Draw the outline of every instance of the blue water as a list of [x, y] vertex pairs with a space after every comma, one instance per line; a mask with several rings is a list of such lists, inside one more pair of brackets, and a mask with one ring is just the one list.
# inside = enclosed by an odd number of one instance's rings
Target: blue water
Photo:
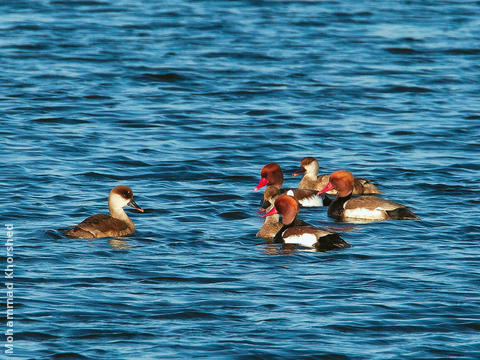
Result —
[[[14, 357], [20, 359], [474, 359], [480, 358], [480, 227], [479, 222], [480, 176], [480, 7], [478, 1], [259, 1], [19, 0], [0, 3], [0, 92], [1, 176], [0, 180], [1, 270], [7, 263], [5, 223], [14, 225]], [[302, 209], [299, 217], [318, 226], [336, 228], [353, 248], [325, 253], [303, 251], [285, 252], [254, 237], [263, 222], [256, 213], [261, 194], [253, 191], [263, 165], [276, 161], [286, 170], [296, 168], [304, 156], [316, 156], [325, 172], [343, 169], [374, 180], [386, 198], [404, 203], [422, 218], [418, 221], [389, 221], [351, 226], [328, 219], [325, 208]], [[133, 236], [119, 239], [68, 239], [58, 231], [96, 213], [106, 212], [108, 191], [118, 183], [131, 186], [144, 213], [128, 212], [138, 229]], [[7, 331], [5, 300], [8, 294], [3, 288], [0, 335]], [[286, 171], [285, 186], [295, 186], [299, 180]], [[8, 339], [2, 335], [1, 354]]]

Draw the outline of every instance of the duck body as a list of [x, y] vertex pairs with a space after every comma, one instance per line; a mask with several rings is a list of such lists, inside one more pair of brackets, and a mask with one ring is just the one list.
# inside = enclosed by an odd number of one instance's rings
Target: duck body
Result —
[[391, 219], [403, 220], [414, 219], [419, 219], [416, 215], [403, 205], [399, 203], [374, 196], [349, 197], [339, 197], [333, 201], [328, 210], [328, 215], [333, 218], [343, 221], [354, 220], [362, 220], [371, 221]]
[[91, 238], [114, 237], [125, 236], [133, 234], [135, 230], [135, 226], [123, 209], [123, 207], [128, 205], [142, 212], [144, 211], [137, 205], [133, 199], [133, 192], [128, 186], [120, 185], [111, 190], [108, 201], [110, 214], [97, 214], [87, 218], [67, 232], [66, 236], [73, 238]]
[[[256, 237], [262, 238], [269, 241], [282, 242], [277, 236], [283, 229], [284, 225], [280, 222], [280, 218], [278, 214], [274, 214], [266, 217], [263, 225], [261, 229], [257, 232]], [[300, 227], [311, 226], [311, 225], [299, 219], [295, 219], [293, 226]]]
[[266, 217], [266, 218], [263, 225], [260, 229], [256, 234], [256, 237], [265, 239], [266, 240], [273, 240], [275, 236], [282, 227], [282, 224], [280, 223], [278, 214], [277, 214], [267, 217]]
[[313, 189], [294, 189], [292, 188], [282, 189], [283, 181], [283, 173], [280, 166], [274, 162], [263, 166], [261, 173], [261, 178], [258, 184], [253, 190], [257, 190], [266, 185], [270, 187], [275, 187], [279, 190], [279, 194], [287, 194], [293, 197], [304, 207], [318, 207], [328, 205], [323, 202], [330, 200], [326, 196], [317, 194], [319, 193]]
[[336, 199], [330, 204], [328, 211], [328, 215], [333, 218], [343, 221], [354, 220], [373, 221], [390, 219], [405, 220], [409, 220], [418, 219], [418, 217], [404, 205], [393, 201], [388, 200], [375, 196], [364, 196], [352, 197], [353, 181], [353, 175], [347, 171], [341, 170], [333, 173], [329, 176], [329, 182], [320, 192], [325, 192], [334, 187], [338, 192]]
[[331, 232], [312, 226], [305, 225], [297, 226], [294, 224], [281, 229], [277, 234], [274, 239], [275, 242], [282, 242], [285, 244], [299, 245], [303, 247], [312, 248], [318, 251], [327, 251], [331, 250], [348, 248], [352, 246], [342, 239], [339, 234]]
[[330, 199], [325, 196], [319, 196], [317, 190], [303, 189], [298, 189], [290, 188], [288, 189], [282, 189], [282, 193], [294, 197], [299, 203], [303, 207], [319, 207], [326, 206], [330, 203]]
[[[310, 189], [319, 191], [320, 190], [325, 186], [328, 184], [328, 174], [326, 175], [322, 175], [308, 176], [306, 173], [301, 180], [298, 186], [299, 189]], [[331, 194], [332, 192], [333, 191], [328, 192]], [[294, 173], [297, 174], [299, 173]], [[298, 175], [293, 175], [296, 176]]]
[[297, 218], [299, 208], [298, 203], [294, 198], [288, 195], [280, 195], [277, 199], [273, 208], [264, 216], [269, 216], [277, 214], [282, 216], [282, 226], [273, 239], [274, 242], [282, 243], [286, 245], [291, 244], [314, 249], [318, 251], [327, 251], [337, 249], [351, 247], [348, 243], [341, 238], [339, 234], [315, 227]]
[[[312, 157], [304, 157], [300, 163], [300, 168], [292, 175], [297, 176], [303, 173], [304, 175], [298, 186], [299, 189], [305, 189], [322, 190], [329, 182], [329, 174], [318, 175], [319, 167], [318, 161]], [[380, 194], [381, 193], [375, 185], [369, 180], [365, 178], [357, 177], [354, 180], [353, 196], [354, 195]], [[337, 193], [336, 189], [331, 189], [326, 193], [333, 195]]]
[[134, 225], [122, 220], [113, 217], [107, 214], [97, 214], [89, 217], [77, 225], [67, 233], [67, 236], [74, 238], [94, 238], [109, 237], [124, 236], [133, 234], [135, 230]]

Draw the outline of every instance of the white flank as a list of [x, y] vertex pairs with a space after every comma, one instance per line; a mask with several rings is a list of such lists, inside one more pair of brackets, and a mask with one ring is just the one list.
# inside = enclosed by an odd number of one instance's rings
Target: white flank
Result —
[[295, 244], [300, 245], [306, 247], [313, 247], [313, 246], [317, 241], [317, 237], [313, 234], [306, 233], [298, 236], [290, 236], [286, 238], [284, 238], [284, 242], [287, 244]]
[[346, 209], [344, 212], [344, 216], [347, 218], [365, 219], [372, 220], [385, 219], [385, 213], [383, 210], [379, 209], [372, 210], [364, 208], [357, 208], [355, 209]]
[[294, 197], [294, 193], [293, 190], [288, 190], [286, 194], [287, 195]]
[[302, 206], [305, 207], [318, 207], [323, 206], [323, 200], [321, 196], [313, 195], [313, 196], [303, 199], [300, 201], [299, 201]]

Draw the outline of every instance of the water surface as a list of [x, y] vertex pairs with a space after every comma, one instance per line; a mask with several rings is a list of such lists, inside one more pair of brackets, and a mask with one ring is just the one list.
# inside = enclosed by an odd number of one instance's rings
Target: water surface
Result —
[[[8, 1], [0, 4], [0, 56], [3, 64], [0, 79], [1, 220], [14, 225], [14, 355], [20, 359], [411, 359], [477, 359], [480, 350], [479, 247], [480, 227], [478, 223], [480, 107], [478, 78], [480, 74], [480, 10], [476, 1], [343, 2], [283, 1]], [[418, 221], [392, 221], [350, 226], [329, 220], [324, 209], [302, 209], [301, 218], [318, 226], [337, 228], [353, 248], [326, 253], [299, 251], [285, 253], [254, 236], [263, 221], [255, 214], [261, 194], [253, 192], [262, 165], [276, 161], [286, 170], [296, 168], [304, 155], [317, 157], [325, 173], [342, 168], [375, 180], [385, 197], [409, 205], [422, 219]], [[106, 199], [110, 189], [119, 184], [130, 185], [145, 213], [128, 212], [138, 228], [133, 236], [119, 239], [67, 239], [56, 231], [107, 209]], [[285, 173], [286, 186], [295, 186], [299, 180]]]

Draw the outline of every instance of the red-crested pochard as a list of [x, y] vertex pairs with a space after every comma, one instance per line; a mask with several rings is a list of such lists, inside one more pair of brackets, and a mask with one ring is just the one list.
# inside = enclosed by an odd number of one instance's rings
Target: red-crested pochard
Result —
[[[284, 179], [281, 167], [275, 163], [271, 163], [264, 166], [261, 171], [261, 178], [258, 184], [254, 189], [255, 191], [266, 185], [278, 188], [281, 194], [285, 193], [293, 197], [304, 207], [311, 207], [324, 206], [324, 197], [317, 194], [317, 191], [313, 190], [297, 189], [282, 189], [283, 181]], [[325, 200], [330, 200], [326, 196]]]
[[[293, 176], [304, 175], [298, 186], [299, 189], [306, 189], [321, 190], [327, 185], [329, 176], [328, 174], [322, 175], [318, 175], [319, 169], [318, 161], [312, 157], [304, 157], [300, 163], [300, 168], [293, 173]], [[355, 177], [354, 184], [353, 195], [358, 195], [379, 194], [381, 193], [375, 185], [371, 183], [371, 181], [365, 178]], [[327, 193], [332, 195], [337, 193], [336, 189], [331, 189]]]
[[133, 199], [133, 192], [129, 186], [120, 185], [113, 188], [110, 193], [108, 199], [108, 203], [110, 214], [97, 214], [89, 217], [66, 233], [67, 236], [73, 238], [90, 238], [113, 237], [125, 236], [134, 233], [135, 227], [133, 223], [123, 209], [127, 205], [132, 207], [141, 212], [145, 211], [137, 205]]
[[325, 251], [343, 248], [348, 248], [351, 246], [341, 238], [339, 234], [327, 231], [310, 225], [302, 221], [297, 218], [299, 207], [297, 200], [288, 195], [280, 195], [275, 201], [274, 207], [263, 216], [267, 217], [277, 214], [282, 217], [281, 223], [283, 224], [282, 228], [278, 231], [274, 238], [274, 242], [280, 242], [284, 244], [292, 244], [315, 249], [318, 251]]
[[330, 174], [328, 183], [319, 193], [323, 193], [333, 189], [337, 189], [337, 197], [330, 205], [328, 209], [328, 215], [333, 218], [344, 221], [350, 219], [355, 220], [372, 221], [388, 219], [409, 220], [419, 219], [418, 217], [405, 206], [401, 204], [374, 196], [368, 196], [352, 197], [352, 192], [354, 185], [354, 176], [350, 171], [340, 170]]
[[[256, 236], [268, 240], [272, 240], [274, 237], [283, 226], [280, 222], [278, 214], [273, 214], [270, 216], [266, 217], [263, 225], [257, 233]], [[273, 208], [275, 199], [279, 196], [279, 189], [273, 186], [267, 186], [264, 195], [262, 202], [260, 211], [267, 211], [267, 212]]]

